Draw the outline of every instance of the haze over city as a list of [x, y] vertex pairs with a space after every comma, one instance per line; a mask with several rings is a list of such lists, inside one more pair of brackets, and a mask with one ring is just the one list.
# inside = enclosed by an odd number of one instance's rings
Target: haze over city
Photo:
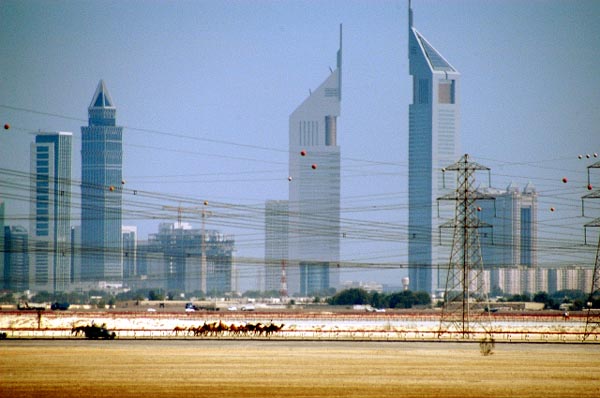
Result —
[[[69, 131], [73, 133], [73, 180], [81, 178], [81, 126], [86, 126], [88, 107], [100, 78], [106, 83], [117, 110], [117, 123], [123, 129], [123, 177], [127, 191], [144, 193], [144, 204], [198, 206], [216, 206], [206, 226], [234, 236], [242, 288], [256, 288], [257, 265], [264, 257], [264, 201], [288, 198], [288, 117], [335, 68], [339, 39], [339, 24], [343, 24], [343, 72], [341, 110], [337, 123], [337, 141], [341, 154], [341, 262], [373, 267], [343, 267], [341, 280], [373, 280], [400, 285], [407, 261], [408, 189], [408, 106], [412, 100], [412, 80], [408, 72], [407, 5], [405, 1], [301, 1], [129, 2], [3, 1], [0, 7], [0, 100], [0, 124], [11, 124], [0, 136], [0, 169], [30, 172], [30, 145], [37, 131]], [[600, 215], [600, 205], [586, 202], [586, 217], [581, 217], [581, 196], [587, 193], [587, 166], [599, 160], [593, 156], [600, 151], [600, 116], [594, 104], [600, 103], [600, 77], [596, 72], [600, 51], [600, 3], [593, 1], [422, 1], [413, 1], [414, 25], [461, 74], [459, 151], [490, 167], [493, 187], [505, 188], [511, 181], [523, 188], [530, 181], [539, 192], [539, 265], [592, 265], [595, 247], [583, 247], [583, 224]], [[137, 226], [140, 240], [157, 231], [158, 222], [177, 222], [177, 211], [135, 210], [135, 200], [124, 198], [123, 224]], [[0, 188], [0, 197], [5, 203], [5, 225], [29, 225], [29, 202], [8, 182]], [[199, 217], [187, 213], [185, 221], [199, 227]], [[595, 245], [599, 233], [589, 230], [588, 241]], [[72, 210], [72, 224], [80, 223], [79, 209]], [[600, 187], [600, 173], [592, 174], [592, 183]], [[218, 218], [219, 211], [237, 218]]]

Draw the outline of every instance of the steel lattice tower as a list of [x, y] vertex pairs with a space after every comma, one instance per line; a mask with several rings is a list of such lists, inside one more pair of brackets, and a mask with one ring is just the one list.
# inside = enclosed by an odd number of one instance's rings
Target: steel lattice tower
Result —
[[488, 195], [483, 195], [474, 188], [476, 171], [489, 171], [489, 168], [469, 160], [469, 156], [466, 154], [458, 161], [442, 171], [455, 171], [457, 175], [457, 189], [451, 194], [438, 198], [438, 200], [452, 200], [456, 202], [455, 219], [449, 223], [443, 224], [439, 228], [453, 228], [453, 240], [447, 277], [438, 337], [445, 333], [458, 333], [463, 338], [468, 338], [471, 332], [483, 332], [486, 339], [491, 329], [491, 319], [487, 311], [479, 305], [480, 310], [475, 312], [472, 300], [481, 301], [488, 305], [487, 294], [484, 289], [483, 267], [478, 228], [491, 227], [479, 221], [477, 214], [479, 209], [476, 204], [476, 200], [494, 199]]
[[[600, 328], [600, 313], [597, 311], [592, 311], [592, 308], [594, 301], [600, 299], [600, 236], [599, 236], [594, 267], [590, 292], [587, 302], [587, 309], [586, 324], [583, 338], [584, 342], [594, 330]], [[597, 189], [592, 192], [582, 197], [582, 214], [583, 212], [583, 203], [585, 199], [600, 199], [600, 189]], [[593, 168], [600, 168], [600, 161], [588, 166], [588, 189], [593, 189], [590, 181], [590, 170]], [[589, 227], [600, 227], [600, 218], [597, 218], [584, 225], [584, 231]], [[587, 245], [587, 232], [586, 234], [585, 242]]]

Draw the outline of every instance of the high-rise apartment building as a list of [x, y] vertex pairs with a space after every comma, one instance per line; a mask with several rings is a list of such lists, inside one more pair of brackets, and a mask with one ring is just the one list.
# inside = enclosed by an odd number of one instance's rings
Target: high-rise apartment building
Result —
[[438, 228], [445, 218], [452, 218], [453, 211], [442, 211], [439, 218], [435, 200], [448, 192], [454, 184], [448, 178], [444, 188], [443, 168], [456, 162], [458, 158], [460, 111], [460, 74], [413, 26], [412, 10], [409, 4], [409, 71], [413, 78], [413, 98], [409, 108], [409, 237], [408, 254], [410, 290], [433, 292], [438, 288], [438, 279], [441, 284], [445, 284], [445, 278], [436, 271], [444, 269], [449, 262], [449, 245], [440, 245], [438, 241]]
[[123, 226], [122, 229], [123, 255], [123, 277], [126, 282], [137, 275], [137, 226]]
[[63, 292], [68, 290], [71, 278], [71, 248], [70, 244], [71, 232], [70, 220], [71, 204], [71, 170], [72, 148], [72, 132], [41, 132], [36, 135], [35, 142], [31, 144], [31, 205], [30, 250], [32, 254], [30, 266], [30, 288], [37, 291]]
[[326, 290], [339, 284], [338, 266], [340, 251], [340, 148], [337, 144], [337, 118], [340, 114], [342, 65], [342, 40], [340, 27], [340, 45], [337, 55], [337, 67], [317, 89], [311, 92], [309, 96], [289, 117], [289, 175], [291, 179], [289, 186], [289, 252], [288, 293], [306, 295]]
[[24, 227], [18, 226], [4, 226], [4, 250], [3, 254], [5, 267], [4, 271], [6, 288], [15, 291], [23, 291], [29, 289], [30, 278], [29, 265], [29, 236], [27, 231]]
[[477, 203], [479, 209], [478, 216], [480, 220], [492, 228], [484, 228], [479, 231], [483, 265], [487, 268], [512, 267], [537, 267], [537, 195], [536, 188], [529, 182], [522, 191], [516, 185], [511, 184], [504, 190], [489, 188], [480, 188], [479, 192], [485, 197], [494, 198], [494, 200], [482, 200]]
[[116, 109], [104, 82], [101, 79], [88, 109], [88, 126], [82, 127], [82, 147], [81, 151], [82, 171], [81, 201], [82, 205], [81, 222], [81, 251], [82, 255], [81, 276], [82, 281], [112, 281], [121, 282], [123, 276], [122, 253], [122, 235], [121, 231], [122, 221], [122, 127], [116, 126]]
[[284, 290], [282, 283], [283, 272], [287, 268], [288, 256], [288, 240], [289, 212], [288, 201], [280, 200], [268, 200], [265, 205], [265, 275], [264, 290], [269, 291], [280, 291]]
[[[156, 255], [159, 251], [162, 255], [162, 268], [154, 269], [152, 275], [148, 275], [148, 279], [157, 281], [156, 287], [164, 287], [170, 291], [196, 292], [201, 290], [202, 280], [206, 280], [206, 295], [224, 294], [232, 291], [232, 277], [234, 242], [233, 237], [221, 234], [216, 231], [209, 230], [193, 229], [188, 223], [160, 223], [158, 234], [150, 234], [148, 245], [150, 250], [145, 253], [150, 255], [146, 259], [156, 259]], [[206, 268], [206, 275], [202, 275], [202, 246], [205, 250]]]

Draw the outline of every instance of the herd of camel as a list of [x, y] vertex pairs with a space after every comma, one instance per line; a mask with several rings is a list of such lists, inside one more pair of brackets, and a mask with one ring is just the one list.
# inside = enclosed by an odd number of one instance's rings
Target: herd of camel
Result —
[[173, 333], [177, 336], [180, 334], [185, 334], [204, 337], [205, 336], [220, 336], [224, 335], [233, 336], [269, 336], [282, 330], [285, 324], [278, 325], [271, 323], [267, 324], [257, 323], [249, 323], [237, 325], [233, 324], [228, 325], [219, 320], [218, 322], [206, 323], [196, 327], [188, 327], [188, 328], [177, 326], [173, 329]]
[[[175, 336], [184, 335], [192, 335], [197, 337], [222, 336], [270, 336], [281, 331], [285, 324], [278, 325], [271, 323], [266, 324], [260, 323], [247, 323], [238, 325], [234, 324], [227, 325], [221, 321], [209, 323], [205, 322], [201, 325], [196, 327], [187, 327], [176, 326], [172, 331]], [[111, 332], [107, 329], [105, 324], [101, 325], [92, 324], [84, 326], [74, 326], [71, 331], [72, 335], [77, 336], [82, 335], [89, 339], [113, 339], [117, 336], [115, 332]]]

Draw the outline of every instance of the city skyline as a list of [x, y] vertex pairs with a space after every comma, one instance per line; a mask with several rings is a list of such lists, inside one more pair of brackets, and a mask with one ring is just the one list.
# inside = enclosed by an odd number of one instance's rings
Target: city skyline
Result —
[[[330, 72], [325, 68], [338, 44], [332, 39], [340, 23], [344, 23], [344, 117], [340, 119], [342, 198], [341, 262], [371, 265], [378, 271], [367, 273], [348, 267], [342, 279], [400, 280], [407, 270], [386, 270], [407, 261], [408, 121], [407, 108], [412, 96], [406, 54], [406, 2], [259, 3], [252, 6], [241, 3], [181, 3], [171, 8], [165, 3], [137, 3], [118, 4], [10, 2], [0, 4], [2, 52], [14, 55], [0, 60], [0, 67], [7, 77], [0, 79], [0, 120], [12, 126], [0, 136], [0, 168], [28, 172], [28, 148], [37, 130], [78, 131], [92, 85], [105, 78], [118, 102], [120, 124], [124, 126], [124, 188], [155, 193], [173, 206], [185, 198], [246, 205], [253, 210], [241, 227], [214, 217], [207, 224], [235, 235], [239, 258], [258, 259], [264, 256], [263, 229], [256, 225], [266, 199], [285, 199], [288, 189], [287, 118], [291, 108]], [[593, 256], [576, 245], [584, 240], [579, 197], [585, 192], [587, 155], [600, 152], [599, 117], [592, 104], [598, 102], [600, 83], [594, 65], [599, 56], [598, 25], [600, 6], [594, 2], [532, 2], [414, 1], [415, 25], [461, 72], [461, 150], [491, 167], [494, 187], [533, 181], [539, 191], [540, 263], [547, 266], [590, 261]], [[6, 225], [29, 225], [28, 204], [22, 205], [19, 192], [4, 191]], [[123, 223], [138, 226], [142, 239], [157, 227], [152, 217], [175, 220], [176, 212], [133, 213], [133, 201]], [[92, 16], [102, 15], [106, 29], [93, 31]], [[78, 176], [81, 163], [74, 152], [72, 175]], [[242, 278], [255, 280], [255, 270], [242, 268]], [[585, 215], [598, 216], [590, 202]], [[73, 136], [73, 147], [80, 148], [80, 137]], [[203, 14], [200, 23], [192, 23], [199, 12]], [[152, 23], [158, 19], [164, 22], [159, 28]]]

